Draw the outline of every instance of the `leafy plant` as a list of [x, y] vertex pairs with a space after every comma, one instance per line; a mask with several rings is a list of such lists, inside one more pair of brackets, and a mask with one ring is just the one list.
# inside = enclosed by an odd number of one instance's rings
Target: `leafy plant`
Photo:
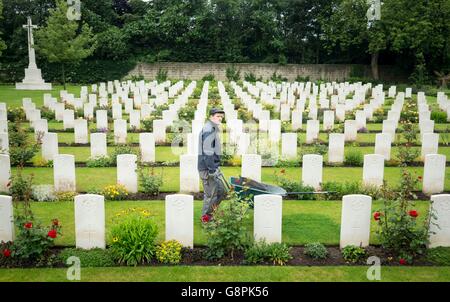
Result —
[[163, 183], [163, 179], [162, 175], [157, 175], [154, 173], [154, 169], [153, 167], [149, 169], [145, 169], [143, 168], [139, 170], [141, 186], [142, 188], [144, 193], [147, 193], [156, 196], [160, 193], [160, 189]]
[[33, 183], [34, 175], [32, 174], [28, 176], [24, 176], [21, 169], [19, 169], [17, 174], [12, 176], [9, 185], [9, 189], [11, 194], [14, 201], [19, 201], [26, 202], [30, 200], [32, 195], [32, 187]]
[[244, 249], [248, 244], [249, 239], [247, 233], [247, 228], [244, 222], [248, 216], [247, 212], [249, 207], [248, 203], [244, 200], [240, 200], [235, 192], [233, 192], [232, 199], [226, 203], [222, 203], [213, 213], [212, 220], [204, 225], [206, 236], [206, 243], [207, 249], [205, 253], [206, 258], [211, 259], [219, 259], [229, 255], [233, 260], [235, 251], [245, 250]]
[[345, 153], [344, 163], [347, 165], [352, 166], [362, 166], [363, 164], [363, 155], [361, 151], [355, 150], [351, 150]]
[[19, 123], [9, 123], [9, 146], [10, 144], [9, 153], [12, 166], [17, 166], [22, 167], [33, 158], [38, 151], [41, 143], [42, 134], [38, 135], [37, 142], [32, 142], [28, 134]]
[[171, 241], [166, 241], [162, 243], [156, 247], [156, 258], [159, 262], [167, 264], [179, 264], [181, 260], [182, 256], [181, 252], [182, 250], [182, 244], [175, 240], [169, 240]]
[[262, 240], [254, 243], [245, 250], [245, 263], [250, 264], [259, 264], [263, 263], [270, 262], [275, 265], [284, 265], [293, 258], [290, 252], [290, 248], [284, 243], [273, 243], [269, 244]]
[[240, 79], [240, 70], [237, 70], [235, 66], [236, 65], [231, 65], [231, 66], [226, 68], [226, 76], [229, 82], [230, 81], [239, 81]]
[[[278, 185], [284, 189], [288, 192], [311, 192], [311, 193], [315, 191], [315, 189], [311, 186], [304, 185], [303, 183], [291, 180], [291, 179], [286, 177], [286, 173], [285, 169], [280, 169], [279, 173], [275, 172], [275, 177], [277, 185]], [[295, 196], [298, 198], [296, 199], [303, 200], [314, 200], [315, 198], [314, 194], [299, 194]]]
[[48, 257], [49, 250], [54, 244], [54, 239], [56, 239], [58, 235], [61, 235], [61, 227], [57, 219], [53, 219], [49, 227], [45, 227], [34, 220], [33, 215], [24, 215], [23, 214], [16, 216], [15, 221], [16, 228], [18, 232], [12, 246], [12, 257], [17, 257], [20, 261], [29, 262], [41, 261], [43, 258]]
[[432, 110], [430, 119], [434, 121], [436, 122], [434, 123], [446, 123], [447, 121], [447, 113], [443, 111], [433, 111]]
[[100, 157], [90, 158], [86, 161], [86, 166], [89, 167], [107, 167], [111, 166], [111, 159], [107, 156], [98, 156]]
[[304, 254], [314, 259], [323, 259], [327, 258], [328, 254], [328, 252], [325, 246], [322, 244], [318, 242], [313, 242], [315, 243], [309, 243], [305, 245]]
[[214, 74], [208, 74], [202, 77], [202, 81], [214, 81], [215, 78]]
[[121, 145], [116, 145], [110, 156], [111, 165], [115, 166], [117, 163], [117, 156], [121, 154], [133, 154], [138, 156], [139, 159], [140, 155], [137, 149], [132, 147], [130, 144], [119, 144]]
[[348, 245], [343, 248], [341, 252], [343, 257], [346, 262], [354, 263], [358, 263], [362, 261], [366, 255], [366, 253], [365, 248], [352, 245]]
[[403, 169], [400, 183], [396, 192], [384, 187], [382, 200], [383, 202], [382, 208], [374, 213], [374, 218], [378, 224], [377, 232], [381, 245], [390, 252], [406, 263], [411, 263], [417, 257], [425, 254], [428, 241], [430, 219], [434, 216], [434, 213], [430, 213], [425, 218], [423, 226], [418, 224], [417, 218], [420, 214], [414, 207], [414, 203], [409, 200], [415, 198], [414, 191], [422, 177], [416, 177], [405, 169]]
[[116, 265], [116, 264], [112, 255], [111, 249], [102, 249], [98, 248], [89, 250], [74, 248], [64, 248], [58, 255], [58, 259], [61, 263], [66, 264], [68, 258], [74, 256], [79, 258], [81, 267], [111, 267]]
[[74, 197], [78, 194], [76, 192], [70, 191], [60, 191], [56, 192], [56, 200], [61, 202], [62, 201], [67, 201], [72, 202], [74, 201]]
[[55, 188], [51, 185], [35, 185], [33, 186], [32, 187], [32, 199], [36, 201], [42, 202], [43, 201], [55, 201], [57, 198], [54, 189]]
[[120, 184], [114, 184], [116, 185], [111, 185], [105, 186], [102, 192], [102, 195], [108, 200], [123, 200], [128, 196], [128, 192], [124, 186]]
[[126, 211], [116, 214], [114, 223], [111, 228], [111, 247], [113, 258], [121, 264], [125, 264], [129, 266], [136, 266], [150, 261], [155, 256], [156, 244], [156, 239], [158, 235], [158, 228], [156, 223], [150, 215], [148, 211], [144, 209], [137, 209], [133, 208]]
[[164, 70], [160, 68], [157, 73], [156, 78], [157, 81], [160, 82], [165, 82], [167, 79], [168, 71], [166, 70]]

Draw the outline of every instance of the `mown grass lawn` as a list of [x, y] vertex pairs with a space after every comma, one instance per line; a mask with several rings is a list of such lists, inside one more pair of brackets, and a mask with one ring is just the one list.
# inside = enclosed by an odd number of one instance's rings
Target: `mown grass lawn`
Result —
[[[100, 190], [107, 185], [115, 184], [117, 181], [117, 167], [99, 168], [77, 167], [76, 170], [76, 179], [77, 191], [82, 192], [86, 192], [95, 189]], [[363, 167], [323, 167], [323, 182], [351, 182], [362, 181]], [[163, 184], [161, 190], [164, 192], [179, 192], [179, 167], [154, 167], [154, 173], [163, 176]], [[285, 177], [300, 182], [302, 173], [302, 168], [298, 167], [278, 168], [268, 167], [262, 169], [262, 182], [272, 184], [276, 184], [276, 173], [283, 169], [285, 170]], [[23, 170], [24, 175], [34, 174], [34, 179], [36, 184], [53, 184], [53, 168], [43, 168], [27, 167]], [[401, 174], [401, 168], [397, 167], [385, 167], [384, 172], [384, 179], [391, 185], [398, 185]], [[239, 176], [241, 173], [241, 167], [222, 167], [221, 169], [227, 179], [232, 176]], [[446, 169], [445, 183], [444, 187], [446, 191], [450, 191], [450, 169]], [[417, 174], [418, 177], [423, 175], [423, 167], [409, 167], [406, 169]], [[12, 168], [13, 175], [17, 174], [17, 168]]]
[[[112, 282], [116, 281], [127, 282], [149, 281], [158, 282], [203, 282], [207, 281], [238, 282], [282, 282], [297, 282], [301, 281], [316, 282], [367, 282], [367, 266], [308, 267], [290, 266], [282, 267], [260, 266], [230, 266], [226, 267], [182, 266], [166, 266], [164, 267], [143, 267], [81, 268], [81, 282]], [[371, 282], [404, 282], [408, 281], [423, 282], [450, 282], [450, 267], [381, 267], [381, 280]], [[67, 282], [66, 274], [68, 269], [60, 268], [44, 269], [0, 269], [0, 282], [18, 281], [23, 282]]]
[[[283, 242], [293, 245], [302, 245], [306, 243], [318, 241], [325, 244], [334, 245], [339, 245], [341, 210], [341, 201], [299, 201], [289, 200], [283, 202], [283, 222], [282, 226]], [[36, 218], [43, 222], [48, 223], [54, 218], [58, 218], [63, 226], [63, 235], [56, 240], [56, 245], [69, 246], [75, 246], [74, 202], [32, 202], [32, 208]], [[107, 201], [105, 204], [107, 233], [116, 218], [116, 214], [125, 209], [136, 208], [149, 210], [159, 227], [159, 240], [163, 241], [165, 237], [165, 208], [164, 201]], [[207, 242], [200, 220], [202, 201], [194, 201], [194, 245], [203, 245]], [[428, 211], [429, 201], [415, 201], [416, 209], [420, 212], [419, 220], [423, 219]], [[249, 210], [246, 225], [251, 237], [253, 229], [253, 210]], [[376, 223], [372, 219], [371, 226], [371, 244], [377, 244], [376, 232]], [[372, 207], [373, 213], [382, 206], [381, 201], [374, 201]], [[226, 205], [226, 201], [221, 205]]]

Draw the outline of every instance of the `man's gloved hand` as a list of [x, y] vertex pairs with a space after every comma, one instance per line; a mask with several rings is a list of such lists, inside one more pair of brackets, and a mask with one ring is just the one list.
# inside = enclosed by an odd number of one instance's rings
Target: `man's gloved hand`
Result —
[[216, 169], [213, 173], [209, 173], [209, 177], [212, 178], [216, 178], [220, 177], [221, 173], [219, 169]]

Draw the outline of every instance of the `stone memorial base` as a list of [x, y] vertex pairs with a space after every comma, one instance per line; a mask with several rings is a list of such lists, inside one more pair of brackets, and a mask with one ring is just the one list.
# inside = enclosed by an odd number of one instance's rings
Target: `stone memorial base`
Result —
[[16, 83], [16, 89], [19, 90], [52, 90], [52, 84], [50, 83], [45, 83], [41, 76], [41, 70], [37, 68], [25, 68], [25, 77], [23, 81], [19, 83]]

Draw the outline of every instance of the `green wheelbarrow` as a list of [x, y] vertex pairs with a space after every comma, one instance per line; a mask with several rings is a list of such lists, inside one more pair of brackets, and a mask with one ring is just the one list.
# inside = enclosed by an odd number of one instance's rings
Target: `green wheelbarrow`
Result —
[[284, 189], [280, 187], [273, 185], [262, 183], [249, 178], [243, 177], [230, 177], [230, 186], [237, 194], [240, 200], [245, 200], [249, 202], [253, 205], [254, 200], [254, 196], [264, 194], [270, 194], [284, 196], [292, 195], [313, 194], [323, 194], [336, 193], [332, 191], [310, 192], [288, 192]]

